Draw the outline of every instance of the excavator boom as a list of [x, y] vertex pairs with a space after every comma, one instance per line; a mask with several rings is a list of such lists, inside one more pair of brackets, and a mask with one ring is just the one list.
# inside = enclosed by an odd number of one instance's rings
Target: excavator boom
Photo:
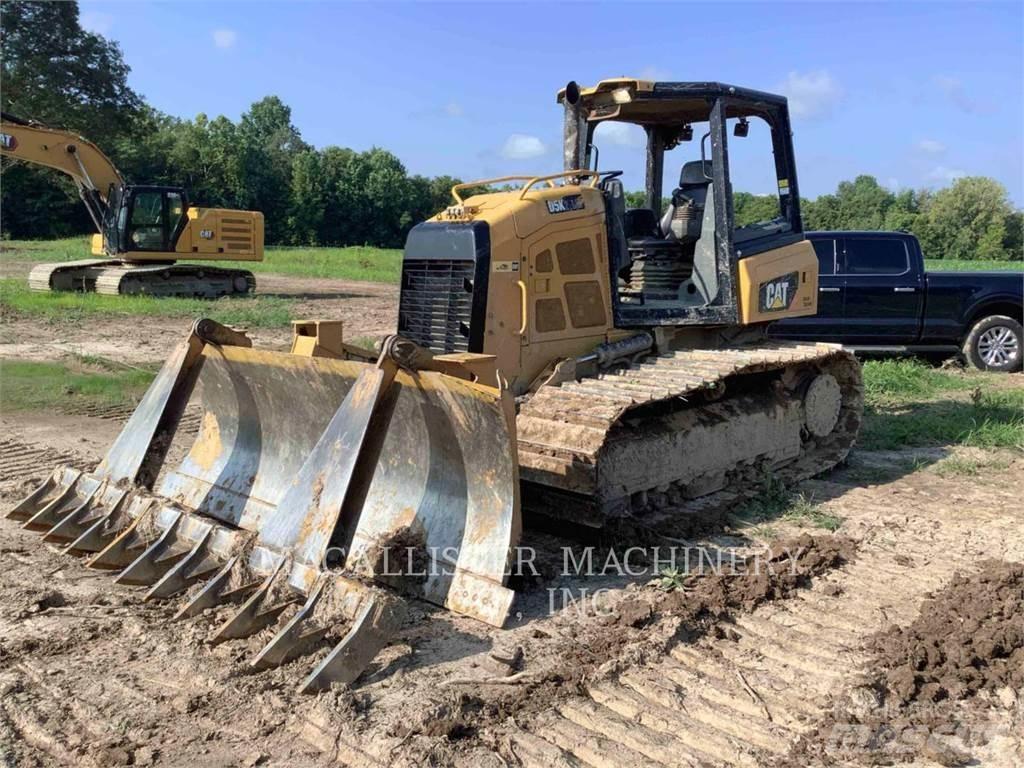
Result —
[[44, 166], [68, 175], [75, 183], [88, 209], [98, 232], [102, 232], [103, 215], [111, 188], [122, 187], [124, 180], [112, 161], [93, 143], [70, 131], [53, 129], [3, 113], [0, 117], [0, 156]]

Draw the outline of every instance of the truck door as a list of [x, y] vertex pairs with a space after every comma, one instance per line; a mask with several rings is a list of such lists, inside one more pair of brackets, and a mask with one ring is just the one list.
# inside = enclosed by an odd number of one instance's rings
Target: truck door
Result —
[[849, 236], [842, 239], [842, 256], [838, 261], [845, 283], [845, 321], [843, 331], [843, 342], [855, 345], [904, 345], [917, 341], [923, 301], [922, 273], [911, 257], [906, 237], [878, 235]]
[[842, 249], [835, 237], [823, 237], [815, 236], [809, 238], [815, 250], [819, 264], [817, 315], [792, 318], [777, 322], [771, 326], [770, 335], [781, 338], [810, 339], [839, 342], [843, 320], [845, 291], [844, 278], [837, 274], [837, 255]]

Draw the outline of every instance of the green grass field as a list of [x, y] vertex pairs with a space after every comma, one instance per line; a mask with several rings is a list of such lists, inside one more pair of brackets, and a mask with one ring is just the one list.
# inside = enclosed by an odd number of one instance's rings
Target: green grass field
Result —
[[[266, 248], [263, 262], [237, 262], [237, 266], [257, 273], [316, 278], [330, 278], [368, 282], [397, 283], [400, 275], [402, 250], [358, 246], [337, 248], [270, 247]], [[0, 259], [40, 262], [55, 262], [91, 258], [89, 239], [84, 236], [47, 241], [28, 241], [22, 240], [0, 241]], [[204, 259], [214, 264], [214, 259]], [[220, 262], [227, 267], [230, 262]]]
[[126, 367], [93, 358], [80, 358], [66, 362], [40, 362], [0, 359], [0, 412], [25, 411], [47, 412], [77, 409], [82, 406], [132, 404], [138, 401], [156, 374], [149, 371]]
[[864, 362], [865, 398], [865, 419], [858, 446], [870, 450], [890, 450], [918, 446], [967, 446], [983, 448], [1011, 448], [1024, 451], [1024, 381], [1020, 374], [985, 373], [976, 371], [943, 371], [916, 360], [884, 360]]

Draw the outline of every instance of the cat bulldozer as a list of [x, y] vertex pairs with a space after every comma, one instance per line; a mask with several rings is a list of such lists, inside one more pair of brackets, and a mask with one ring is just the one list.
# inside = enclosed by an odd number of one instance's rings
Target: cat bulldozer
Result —
[[[257, 667], [322, 653], [301, 686], [307, 692], [354, 680], [403, 619], [408, 598], [420, 599], [501, 627], [515, 598], [508, 585], [525, 508], [590, 530], [687, 515], [692, 500], [723, 489], [754, 489], [770, 474], [790, 482], [827, 470], [845, 457], [857, 434], [862, 414], [862, 382], [857, 360], [837, 345], [773, 342], [764, 333], [773, 320], [816, 312], [818, 261], [803, 232], [787, 102], [783, 97], [726, 85], [615, 79], [584, 89], [571, 82], [557, 96], [564, 109], [565, 170], [549, 175], [492, 179], [454, 187], [452, 206], [411, 229], [404, 252], [397, 329], [376, 354], [345, 343], [339, 322], [297, 322], [290, 352], [255, 350], [244, 333], [201, 319], [166, 363], [102, 463], [90, 472], [62, 465], [9, 515], [98, 568], [117, 569], [119, 582], [147, 586], [147, 600], [183, 595], [182, 618], [236, 602], [212, 638], [225, 641], [280, 625], [251, 663]], [[770, 137], [777, 187], [777, 215], [764, 222], [738, 227], [733, 214], [728, 145], [753, 129]], [[646, 132], [646, 204], [627, 210], [619, 171], [597, 169], [594, 131], [603, 122], [632, 123]], [[202, 399], [202, 426], [182, 459], [172, 461], [181, 414], [194, 394]], [[663, 211], [661, 200], [666, 153], [696, 136], [699, 131]], [[464, 189], [513, 182], [519, 186], [464, 196]]]
[[263, 215], [256, 212], [190, 206], [184, 189], [177, 187], [127, 184], [113, 163], [96, 145], [75, 134], [3, 113], [0, 117], [0, 154], [6, 161], [19, 161], [60, 171], [72, 179], [96, 229], [90, 250], [96, 258], [37, 265], [30, 271], [29, 284], [31, 290], [95, 292], [108, 295], [135, 294], [213, 298], [228, 295], [243, 295], [255, 291], [255, 279], [250, 271], [199, 264], [179, 264], [178, 260], [261, 261], [263, 256]]

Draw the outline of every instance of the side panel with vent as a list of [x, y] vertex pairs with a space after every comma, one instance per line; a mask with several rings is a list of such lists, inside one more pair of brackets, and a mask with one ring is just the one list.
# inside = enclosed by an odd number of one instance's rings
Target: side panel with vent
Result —
[[426, 222], [416, 226], [410, 232], [404, 250], [398, 324], [399, 333], [436, 353], [481, 352], [483, 347], [490, 254], [489, 226], [484, 222], [456, 223]]
[[186, 254], [192, 254], [192, 258], [214, 258], [219, 260], [262, 261], [264, 242], [264, 221], [262, 213], [224, 209], [189, 207], [187, 214], [187, 222], [175, 246], [176, 253], [181, 254], [180, 258], [189, 258]]

